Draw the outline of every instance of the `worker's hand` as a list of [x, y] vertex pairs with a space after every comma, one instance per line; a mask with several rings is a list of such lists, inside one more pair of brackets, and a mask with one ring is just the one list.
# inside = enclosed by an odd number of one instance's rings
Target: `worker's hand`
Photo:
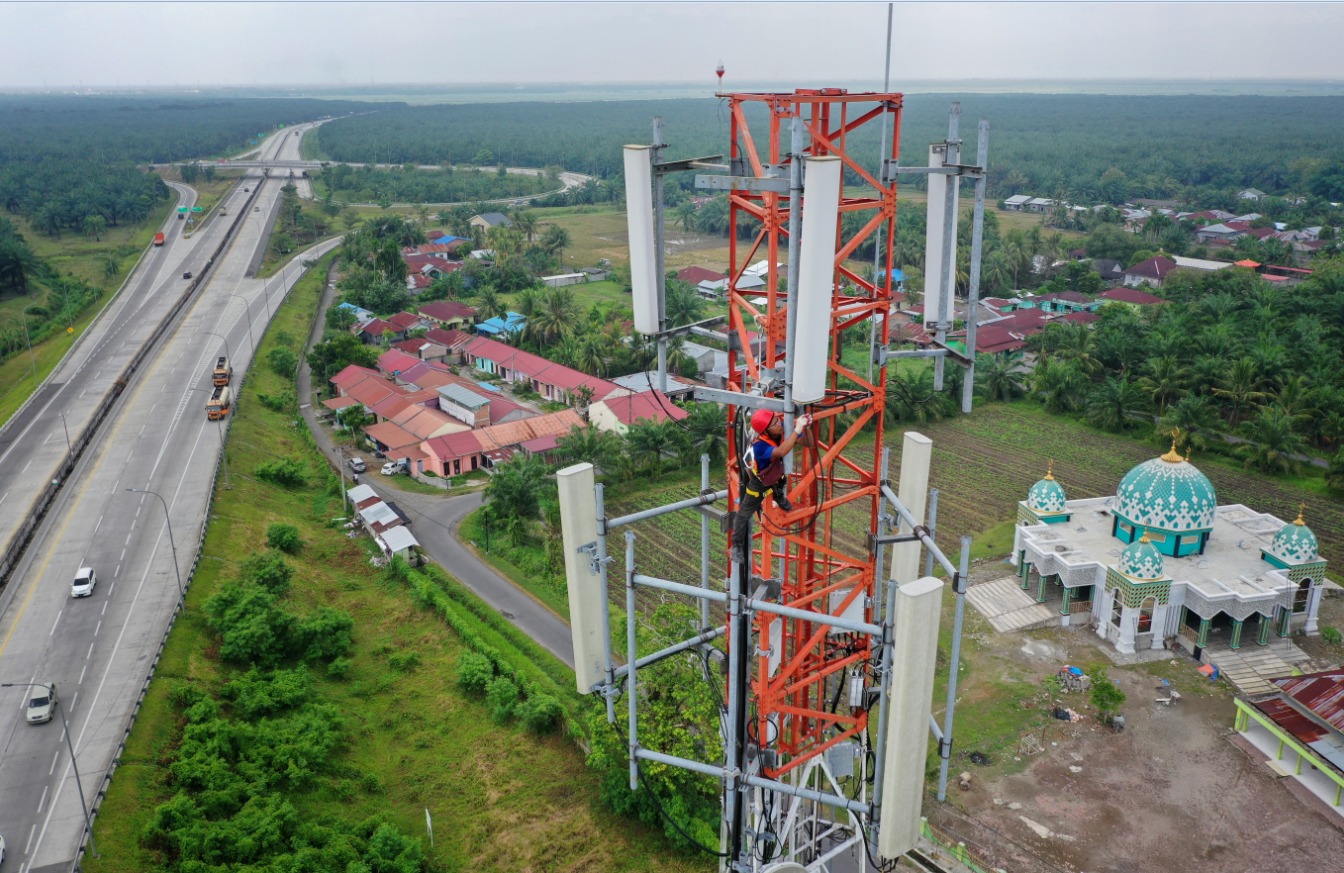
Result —
[[811, 421], [810, 415], [804, 415], [795, 420], [794, 430], [796, 435], [801, 436], [809, 425]]

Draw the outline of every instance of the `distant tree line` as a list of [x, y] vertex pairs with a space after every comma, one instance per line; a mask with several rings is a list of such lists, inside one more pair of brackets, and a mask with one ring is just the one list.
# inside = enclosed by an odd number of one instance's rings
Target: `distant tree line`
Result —
[[[916, 94], [905, 96], [902, 123], [902, 162], [911, 165], [926, 163], [926, 144], [946, 138], [948, 105], [955, 100], [962, 102], [962, 137], [973, 150], [975, 119], [990, 119], [990, 196], [997, 198], [1021, 192], [1091, 203], [1139, 197], [1189, 199], [1207, 207], [1231, 205], [1239, 188], [1256, 187], [1271, 194], [1292, 193], [1344, 201], [1344, 98], [1332, 97]], [[716, 99], [575, 103], [524, 103], [398, 107], [324, 124], [318, 135], [320, 150], [332, 160], [462, 164], [484, 154], [514, 167], [554, 165], [604, 178], [620, 176], [623, 143], [651, 141], [651, 118], [663, 117], [670, 158], [727, 153], [729, 129], [725, 108]], [[870, 125], [849, 140], [849, 150], [871, 169], [876, 167], [880, 129]], [[754, 129], [765, 118], [757, 105], [746, 107]], [[690, 188], [692, 174], [677, 174], [671, 184]], [[922, 179], [910, 176], [907, 187], [922, 188]]]
[[408, 166], [389, 170], [334, 164], [324, 169], [318, 177], [318, 184], [326, 187], [333, 197], [349, 202], [400, 203], [456, 203], [528, 196], [556, 190], [562, 184], [553, 172], [540, 175], [511, 174], [492, 167], [485, 171], [444, 169], [440, 170], [424, 169]]

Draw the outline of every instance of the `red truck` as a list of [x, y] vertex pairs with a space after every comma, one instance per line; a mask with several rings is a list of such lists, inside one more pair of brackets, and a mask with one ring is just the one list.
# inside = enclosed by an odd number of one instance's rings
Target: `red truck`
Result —
[[162, 246], [165, 241], [165, 237], [164, 233], [160, 232], [155, 234], [153, 241], [153, 246]]

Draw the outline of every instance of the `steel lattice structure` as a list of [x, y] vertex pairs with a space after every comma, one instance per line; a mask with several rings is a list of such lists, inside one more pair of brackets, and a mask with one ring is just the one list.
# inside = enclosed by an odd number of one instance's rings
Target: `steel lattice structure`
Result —
[[[862, 331], [861, 348], [887, 347], [898, 198], [894, 172], [889, 181], [873, 175], [871, 141], [866, 163], [849, 152], [856, 133], [869, 127], [870, 141], [885, 121], [883, 167], [894, 166], [899, 154], [901, 93], [850, 93], [836, 88], [772, 94], [740, 93], [725, 95], [730, 109], [732, 174], [736, 177], [776, 178], [798, 158], [792, 126], [800, 120], [804, 131], [802, 157], [836, 156], [843, 160], [845, 182], [836, 237], [826, 397], [805, 410], [813, 417], [809, 438], [796, 445], [788, 491], [795, 508], [787, 514], [768, 500], [751, 548], [751, 576], [780, 580], [780, 604], [801, 610], [873, 620], [879, 555], [870, 540], [859, 553], [846, 548], [835, 537], [835, 513], [856, 503], [868, 514], [868, 531], [878, 534], [886, 380], [886, 363], [855, 367], [841, 361], [845, 337]], [[864, 733], [869, 723], [865, 707], [850, 707], [845, 684], [849, 670], [865, 671], [873, 656], [873, 640], [866, 634], [843, 634], [806, 619], [758, 614], [755, 620], [760, 647], [752, 669], [753, 734], [776, 755], [763, 761], [763, 774], [774, 778], [792, 772], [834, 745]], [[790, 234], [791, 195], [736, 187], [730, 192], [729, 377], [738, 390], [788, 398], [786, 329], [791, 288], [781, 281], [780, 248]], [[729, 507], [740, 504], [741, 456], [747, 448], [741, 407], [729, 407]], [[870, 240], [877, 248], [873, 282], [845, 264]], [[748, 266], [763, 258], [765, 287], [741, 290]], [[769, 118], [753, 130], [747, 116], [759, 117], [755, 104], [765, 107]]]

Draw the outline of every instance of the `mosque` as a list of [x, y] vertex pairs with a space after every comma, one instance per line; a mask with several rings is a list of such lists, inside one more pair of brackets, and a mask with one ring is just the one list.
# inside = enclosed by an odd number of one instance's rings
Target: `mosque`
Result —
[[1013, 554], [1023, 590], [1034, 591], [1038, 603], [1060, 598], [1060, 625], [1091, 626], [1122, 655], [1179, 647], [1199, 659], [1213, 634], [1234, 650], [1250, 644], [1267, 645], [1273, 634], [1283, 638], [1298, 630], [1315, 635], [1327, 561], [1319, 555], [1317, 539], [1303, 519], [1303, 506], [1292, 523], [1238, 504], [1219, 506], [1210, 479], [1176, 451], [1175, 439], [1169, 452], [1130, 469], [1112, 496], [1069, 501], [1051, 468], [1019, 504]]

